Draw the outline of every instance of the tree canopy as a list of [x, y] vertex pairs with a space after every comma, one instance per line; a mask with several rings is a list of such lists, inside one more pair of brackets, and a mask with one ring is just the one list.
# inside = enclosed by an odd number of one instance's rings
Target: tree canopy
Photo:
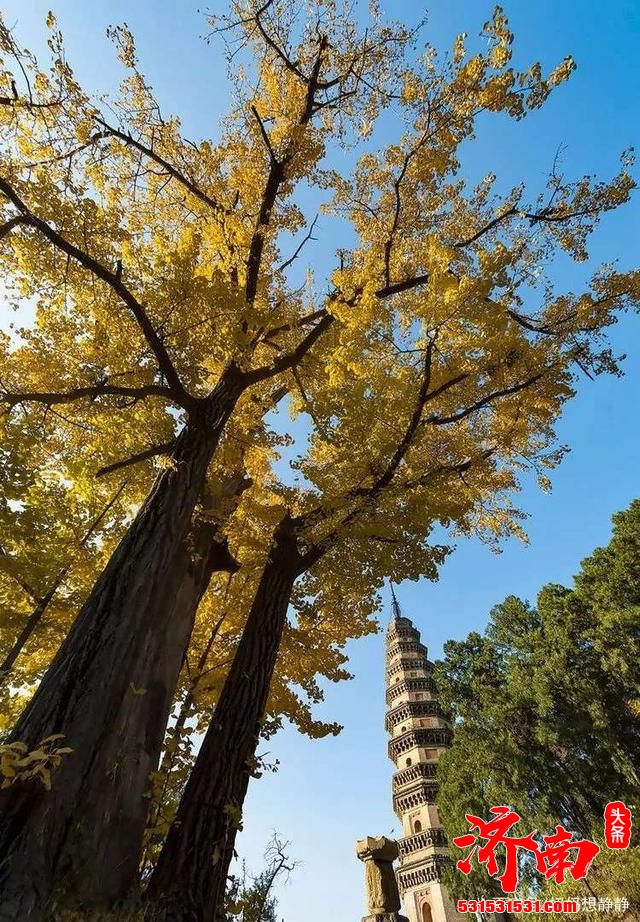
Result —
[[[620, 310], [638, 306], [640, 275], [611, 266], [591, 266], [580, 291], [557, 291], [551, 268], [559, 254], [588, 264], [587, 239], [604, 214], [627, 202], [634, 185], [628, 151], [611, 180], [565, 177], [553, 163], [543, 188], [502, 191], [492, 172], [473, 189], [460, 176], [461, 147], [474, 140], [481, 114], [519, 119], [539, 108], [575, 69], [569, 57], [545, 75], [539, 64], [512, 66], [513, 35], [499, 6], [475, 44], [460, 36], [448, 54], [420, 44], [422, 31], [388, 21], [374, 7], [367, 22], [331, 1], [299, 15], [279, 0], [237, 0], [211, 27], [228, 45], [231, 104], [218, 138], [186, 140], [178, 116], [165, 116], [139, 64], [133, 37], [124, 26], [111, 30], [126, 75], [118, 94], [102, 101], [77, 84], [54, 17], [49, 17], [51, 61], [42, 67], [3, 25], [0, 106], [0, 259], [10, 297], [33, 308], [35, 321], [3, 338], [0, 396], [11, 447], [2, 460], [17, 482], [3, 508], [15, 534], [6, 577], [36, 583], [36, 565], [48, 569], [41, 592], [75, 572], [69, 563], [22, 554], [37, 531], [71, 505], [80, 519], [67, 560], [92, 557], [65, 612], [33, 658], [23, 658], [21, 680], [40, 685], [13, 727], [9, 742], [33, 749], [52, 734], [62, 733], [72, 752], [55, 770], [50, 798], [16, 778], [0, 806], [9, 819], [0, 849], [0, 883], [23, 914], [70, 873], [82, 898], [111, 902], [134, 885], [150, 775], [173, 804], [182, 787], [181, 809], [162, 850], [169, 884], [156, 867], [151, 888], [180, 900], [182, 859], [201, 833], [202, 865], [191, 868], [194, 912], [219, 902], [257, 739], [288, 716], [314, 735], [338, 729], [314, 721], [308, 704], [322, 697], [317, 677], [345, 678], [343, 644], [370, 631], [383, 579], [434, 578], [450, 547], [432, 537], [437, 526], [494, 540], [522, 531], [512, 495], [524, 470], [534, 469], [543, 485], [562, 455], [553, 427], [581, 377], [620, 372], [605, 335]], [[313, 221], [304, 212], [304, 189], [312, 184], [325, 192], [323, 220], [349, 223], [354, 245], [335, 254], [327, 276], [296, 276], [296, 261], [312, 237]], [[270, 414], [285, 401], [291, 414], [304, 419], [309, 441], [296, 462], [298, 481], [278, 477], [273, 462], [286, 438], [275, 433]], [[205, 727], [215, 704], [215, 717], [193, 771], [176, 732], [169, 733], [159, 777], [155, 773], [172, 704], [178, 728]], [[396, 132], [377, 141], [376, 120], [393, 105]], [[342, 174], [331, 167], [332, 152], [356, 148], [352, 166]], [[44, 480], [60, 486], [55, 507], [41, 511]], [[15, 637], [30, 614], [23, 606], [7, 619]], [[215, 815], [193, 808], [200, 781]], [[116, 494], [95, 538], [84, 535]], [[32, 860], [38, 868], [39, 893], [24, 873]], [[216, 751], [229, 761], [213, 770], [207, 759]], [[128, 833], [114, 831], [113, 816], [126, 817]], [[183, 771], [170, 784], [174, 749]]]
[[[604, 807], [613, 800], [637, 805], [639, 792], [640, 727], [638, 723], [640, 618], [640, 500], [635, 500], [628, 509], [614, 515], [612, 540], [583, 561], [571, 589], [550, 583], [541, 589], [535, 606], [512, 596], [492, 609], [486, 634], [471, 633], [464, 642], [448, 641], [436, 675], [442, 705], [450, 711], [455, 725], [454, 742], [439, 764], [439, 805], [450, 837], [467, 830], [464, 813], [488, 816], [491, 805], [510, 804], [522, 817], [522, 835], [536, 829], [546, 835], [559, 824], [602, 842]], [[637, 879], [634, 875], [637, 847], [626, 854], [597, 855], [589, 881], [600, 896], [638, 898]], [[482, 868], [467, 881], [457, 871], [450, 874], [453, 891], [483, 892], [488, 880]], [[525, 865], [523, 885], [536, 874]], [[569, 881], [563, 891], [565, 895], [580, 889]]]

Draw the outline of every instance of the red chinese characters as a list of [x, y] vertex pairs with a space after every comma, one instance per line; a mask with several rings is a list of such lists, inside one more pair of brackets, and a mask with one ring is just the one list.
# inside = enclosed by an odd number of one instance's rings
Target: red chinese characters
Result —
[[599, 846], [591, 840], [585, 839], [574, 840], [573, 833], [567, 831], [561, 825], [557, 825], [555, 834], [543, 837], [545, 848], [539, 853], [543, 863], [543, 867], [538, 863], [538, 870], [542, 871], [547, 880], [553, 880], [560, 885], [565, 879], [565, 872], [569, 872], [574, 880], [586, 878], [591, 863], [600, 850]]
[[[473, 831], [453, 839], [453, 844], [461, 848], [473, 846], [466, 858], [459, 860], [456, 866], [466, 875], [470, 874], [473, 855], [477, 855], [478, 864], [486, 866], [489, 875], [499, 880], [504, 893], [515, 893], [518, 881], [518, 849], [524, 849], [533, 855], [537, 869], [548, 879], [562, 884], [568, 871], [575, 881], [586, 877], [591, 863], [600, 850], [598, 844], [586, 839], [574, 839], [572, 833], [557, 824], [555, 834], [542, 837], [541, 842], [535, 839], [536, 832], [523, 836], [509, 836], [509, 831], [522, 818], [506, 805], [490, 808], [494, 818], [487, 821], [470, 814], [465, 815]], [[496, 852], [500, 844], [504, 849], [504, 867], [501, 874]], [[481, 845], [478, 840], [487, 840]]]
[[624, 803], [620, 801], [607, 803], [604, 813], [604, 832], [606, 844], [609, 849], [625, 849], [629, 846], [632, 826], [631, 813]]

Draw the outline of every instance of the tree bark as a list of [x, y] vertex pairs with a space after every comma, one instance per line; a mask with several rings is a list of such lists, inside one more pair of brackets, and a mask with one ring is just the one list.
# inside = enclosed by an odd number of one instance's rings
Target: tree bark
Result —
[[64, 849], [62, 863], [70, 868], [65, 882], [75, 901], [84, 906], [108, 906], [129, 894], [137, 880], [149, 802], [145, 795], [149, 788], [150, 773], [157, 769], [175, 690], [191, 636], [197, 610], [214, 572], [238, 569], [225, 544], [215, 540], [217, 524], [203, 523], [197, 530], [196, 539], [199, 545], [195, 555], [185, 548], [175, 567], [183, 575], [171, 611], [154, 630], [147, 633], [144, 646], [137, 660], [127, 696], [122, 705], [116, 730], [105, 742], [94, 764], [93, 772], [102, 778], [102, 785], [94, 787], [83, 811], [84, 833], [71, 839]]
[[[106, 793], [105, 769], [108, 773], [109, 796], [127, 802], [124, 789], [131, 780], [116, 761], [106, 767], [99, 753], [115, 751], [122, 727], [127, 725], [132, 696], [137, 698], [132, 681], [139, 665], [155, 650], [154, 637], [170, 641], [168, 618], [182, 583], [179, 562], [196, 503], [202, 490], [208, 466], [225, 425], [244, 387], [241, 375], [233, 366], [208, 398], [191, 415], [177, 441], [172, 464], [157, 478], [151, 493], [107, 565], [10, 738], [24, 742], [32, 750], [49, 734], [64, 733], [63, 745], [73, 748], [54, 772], [50, 792], [38, 783], [17, 783], [0, 793], [0, 921], [34, 922], [40, 918], [46, 901], [70, 872], [69, 862], [82, 855], [87, 842], [95, 843], [100, 835], [112, 836], [114, 819], [103, 799]], [[163, 691], [151, 690], [158, 698], [151, 736], [156, 736]], [[100, 802], [101, 829], [91, 828], [89, 821]]]
[[292, 589], [299, 571], [300, 561], [290, 520], [286, 518], [278, 528], [238, 648], [177, 812], [145, 894], [145, 921], [150, 922], [216, 922], [223, 919], [223, 901], [239, 820], [251, 773], [251, 762], [256, 749]]

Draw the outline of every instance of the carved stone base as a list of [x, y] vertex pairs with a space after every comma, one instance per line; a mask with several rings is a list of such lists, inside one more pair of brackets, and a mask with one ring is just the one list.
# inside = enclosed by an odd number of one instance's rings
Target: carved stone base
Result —
[[398, 913], [393, 912], [391, 913], [386, 913], [382, 915], [369, 915], [362, 918], [362, 922], [409, 922], [409, 920], [404, 916]]

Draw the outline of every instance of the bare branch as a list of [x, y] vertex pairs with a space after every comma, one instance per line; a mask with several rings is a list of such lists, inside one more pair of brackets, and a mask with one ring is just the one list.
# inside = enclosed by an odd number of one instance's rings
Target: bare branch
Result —
[[426, 285], [430, 278], [429, 274], [422, 274], [402, 281], [388, 284], [374, 292], [377, 297], [382, 299], [402, 292]]
[[251, 110], [257, 122], [264, 142], [269, 154], [270, 160], [272, 164], [277, 164], [278, 160], [272, 146], [267, 132], [263, 122], [254, 104], [252, 105]]
[[278, 267], [276, 271], [281, 272], [287, 268], [295, 261], [306, 244], [311, 240], [317, 240], [312, 235], [319, 216], [317, 214], [310, 226], [309, 230], [294, 252], [292, 256], [290, 257]]

